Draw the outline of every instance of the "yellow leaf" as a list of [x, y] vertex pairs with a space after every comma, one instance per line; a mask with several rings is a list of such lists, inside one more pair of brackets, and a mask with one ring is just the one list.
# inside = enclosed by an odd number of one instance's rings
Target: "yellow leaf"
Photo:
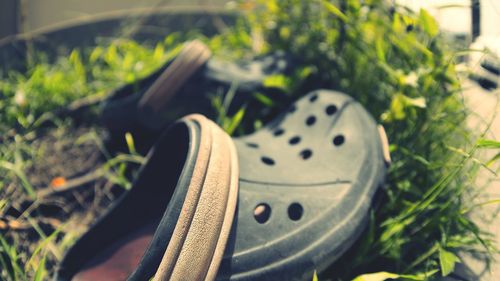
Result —
[[461, 260], [453, 253], [448, 251], [442, 248], [439, 248], [439, 257], [440, 265], [442, 276], [446, 276], [453, 272], [455, 267], [455, 264]]
[[315, 270], [314, 272], [312, 281], [319, 281], [317, 274], [317, 273]]
[[376, 272], [378, 273], [364, 274], [359, 276], [352, 280], [353, 281], [383, 281], [389, 279], [395, 279], [401, 277], [397, 274], [386, 272]]
[[50, 187], [58, 188], [66, 184], [66, 179], [63, 177], [56, 177], [52, 179], [50, 185], [52, 186]]
[[395, 120], [401, 120], [405, 118], [406, 117], [405, 108], [405, 96], [401, 94], [396, 94], [393, 98], [391, 102], [390, 109], [391, 114]]
[[439, 31], [438, 25], [436, 21], [425, 9], [421, 9], [420, 12], [419, 21], [423, 28], [426, 33], [433, 37], [437, 35]]

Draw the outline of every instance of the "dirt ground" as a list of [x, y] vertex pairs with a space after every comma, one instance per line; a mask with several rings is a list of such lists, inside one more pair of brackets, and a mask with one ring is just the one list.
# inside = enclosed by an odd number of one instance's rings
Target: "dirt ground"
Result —
[[[107, 161], [108, 153], [105, 149], [102, 140], [106, 137], [104, 131], [98, 127], [81, 127], [74, 129], [64, 126], [60, 128], [49, 128], [39, 132], [31, 144], [32, 158], [27, 164], [26, 175], [28, 180], [41, 198], [34, 202], [19, 189], [20, 183], [13, 181], [12, 188], [6, 187], [3, 192], [10, 198], [16, 198], [20, 200], [10, 200], [2, 216], [7, 224], [7, 229], [18, 243], [18, 253], [32, 253], [40, 240], [40, 231], [48, 235], [56, 230], [60, 231], [55, 243], [68, 245], [87, 229], [88, 225], [96, 220], [119, 194], [123, 192], [122, 188], [113, 187], [113, 183], [103, 176], [95, 177], [89, 177]], [[62, 258], [64, 248], [51, 243], [47, 246], [53, 257]], [[49, 257], [49, 264], [54, 263], [54, 259]]]

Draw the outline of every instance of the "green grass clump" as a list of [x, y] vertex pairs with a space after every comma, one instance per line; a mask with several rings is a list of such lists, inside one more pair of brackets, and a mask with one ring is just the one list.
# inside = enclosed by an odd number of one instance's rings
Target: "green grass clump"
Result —
[[[215, 95], [213, 101], [218, 123], [231, 133], [242, 134], [257, 129], [296, 99], [311, 90], [326, 88], [342, 91], [352, 96], [367, 108], [378, 122], [384, 125], [391, 143], [392, 162], [380, 207], [371, 211], [369, 227], [351, 250], [327, 271], [314, 278], [321, 280], [381, 280], [392, 278], [420, 280], [437, 279], [452, 272], [461, 252], [489, 255], [496, 251], [487, 235], [468, 216], [468, 210], [478, 207], [476, 181], [477, 172], [485, 167], [494, 172], [494, 160], [484, 164], [477, 153], [480, 148], [498, 148], [498, 142], [484, 140], [482, 133], [469, 130], [465, 123], [469, 113], [462, 100], [461, 89], [455, 67], [458, 52], [447, 48], [439, 33], [437, 23], [425, 10], [415, 13], [401, 7], [391, 7], [381, 0], [302, 1], [298, 0], [256, 0], [236, 3], [237, 8], [244, 11], [237, 25], [212, 38], [203, 38], [217, 55], [232, 58], [250, 57], [281, 50], [295, 58], [295, 72], [287, 76], [274, 76], [265, 81], [266, 85], [280, 88], [286, 93], [279, 97], [256, 93], [249, 102], [232, 116], [226, 114], [235, 89], [224, 95]], [[32, 196], [36, 191], [27, 178], [25, 171], [37, 154], [31, 146], [40, 120], [48, 118], [46, 113], [79, 99], [94, 96], [102, 97], [120, 84], [132, 82], [154, 70], [179, 50], [180, 36], [172, 35], [152, 48], [127, 40], [117, 40], [84, 52], [76, 52], [51, 64], [41, 61], [32, 65], [26, 74], [9, 73], [0, 83], [0, 220], [6, 207], [19, 198], [6, 193], [7, 187], [17, 184], [24, 195]], [[43, 279], [59, 259], [68, 239], [57, 239], [40, 231], [40, 239], [29, 249], [16, 247], [20, 242], [14, 233], [0, 234], [0, 279], [13, 280]], [[72, 128], [71, 120], [55, 120], [56, 127]], [[74, 236], [70, 231], [59, 230], [58, 235]], [[111, 166], [120, 160], [110, 159]], [[375, 275], [356, 276], [375, 272]]]
[[112, 89], [124, 84], [134, 82], [155, 70], [175, 54], [179, 36], [175, 34], [158, 43], [154, 48], [143, 46], [136, 42], [126, 39], [114, 40], [84, 52], [76, 51], [71, 52], [68, 57], [62, 57], [53, 63], [48, 63], [43, 54], [35, 54], [27, 73], [9, 73], [0, 80], [0, 135], [5, 135], [6, 131], [13, 129], [24, 131], [31, 129], [35, 129], [40, 118], [47, 118], [47, 114], [78, 99], [103, 96], [109, 93]]

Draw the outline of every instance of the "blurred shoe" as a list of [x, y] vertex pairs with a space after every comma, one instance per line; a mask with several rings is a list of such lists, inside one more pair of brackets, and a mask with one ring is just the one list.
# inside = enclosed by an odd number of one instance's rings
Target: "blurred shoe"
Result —
[[[101, 118], [103, 124], [119, 142], [124, 140], [123, 136], [124, 132], [130, 132], [139, 139], [139, 142], [154, 140], [166, 125], [180, 117], [192, 113], [199, 113], [209, 116], [213, 115], [213, 107], [208, 95], [217, 91], [226, 93], [232, 85], [236, 86], [237, 91], [230, 107], [239, 109], [248, 99], [248, 95], [257, 92], [266, 92], [264, 85], [264, 80], [271, 75], [286, 72], [290, 69], [290, 62], [283, 53], [277, 53], [246, 62], [230, 62], [211, 58], [211, 53], [207, 46], [197, 40], [186, 43], [177, 57], [167, 63], [157, 71], [136, 83], [127, 85], [115, 91], [103, 105], [102, 109]], [[148, 149], [152, 143], [138, 144]]]

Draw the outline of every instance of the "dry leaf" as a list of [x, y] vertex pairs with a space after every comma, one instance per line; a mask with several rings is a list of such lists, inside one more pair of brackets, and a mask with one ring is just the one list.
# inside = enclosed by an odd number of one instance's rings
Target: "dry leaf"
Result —
[[9, 221], [8, 224], [11, 229], [16, 230], [23, 228], [23, 226], [19, 221], [13, 220], [14, 221]]
[[63, 177], [56, 177], [54, 178], [53, 178], [50, 184], [51, 187], [57, 188], [62, 186], [66, 184], [66, 179]]

